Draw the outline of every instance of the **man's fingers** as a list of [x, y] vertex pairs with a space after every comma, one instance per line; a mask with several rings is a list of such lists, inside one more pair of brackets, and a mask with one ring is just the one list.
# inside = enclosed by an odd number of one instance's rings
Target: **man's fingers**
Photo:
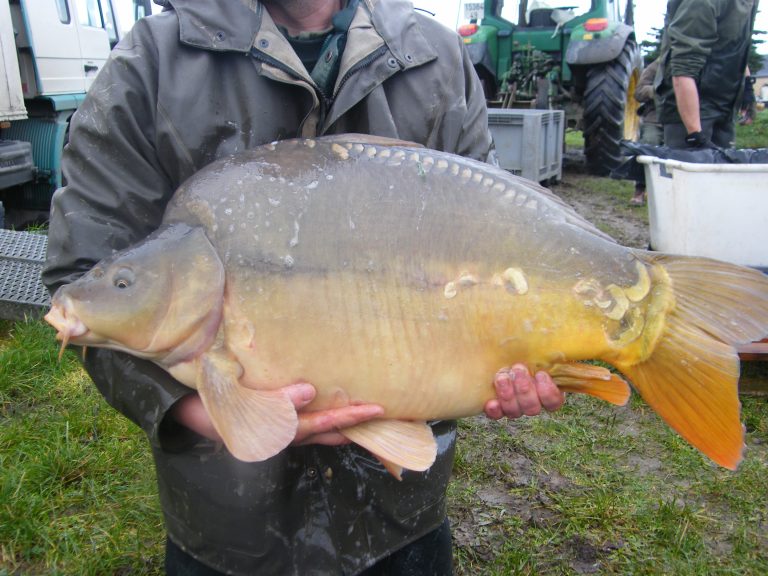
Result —
[[498, 401], [502, 414], [513, 419], [523, 415], [519, 405], [514, 381], [516, 377], [514, 369], [503, 369], [497, 373], [494, 382]]
[[563, 404], [565, 399], [565, 395], [556, 385], [548, 373], [542, 371], [535, 374], [537, 393], [543, 407], [548, 411], [553, 411], [559, 409]]
[[538, 415], [541, 411], [541, 404], [538, 394], [535, 380], [526, 367], [520, 364], [517, 364], [512, 367], [511, 373], [513, 376], [514, 387], [516, 398], [520, 413], [529, 416], [533, 416]]
[[338, 432], [329, 432], [327, 433], [311, 435], [298, 442], [294, 441], [294, 445], [300, 445], [319, 444], [327, 446], [339, 446], [349, 444], [352, 442], [345, 436]]
[[487, 402], [484, 407], [484, 411], [487, 417], [494, 420], [500, 420], [504, 415], [499, 402], [497, 399], [492, 399]]
[[524, 415], [533, 416], [540, 414], [543, 408], [550, 412], [559, 409], [564, 401], [564, 395], [555, 384], [548, 372], [540, 371], [534, 377], [524, 364], [516, 364], [509, 368], [502, 369], [495, 375], [494, 384], [496, 392], [496, 399], [489, 400], [484, 407], [484, 411], [489, 418], [498, 419], [504, 416], [511, 418], [517, 418]]
[[311, 436], [332, 432], [359, 424], [368, 420], [382, 416], [384, 412], [382, 406], [371, 404], [363, 404], [314, 412], [300, 413], [298, 429], [293, 443], [302, 443]]
[[293, 403], [297, 411], [303, 408], [311, 402], [315, 398], [316, 392], [313, 385], [306, 383], [292, 384], [294, 385], [285, 386], [282, 390], [286, 393]]

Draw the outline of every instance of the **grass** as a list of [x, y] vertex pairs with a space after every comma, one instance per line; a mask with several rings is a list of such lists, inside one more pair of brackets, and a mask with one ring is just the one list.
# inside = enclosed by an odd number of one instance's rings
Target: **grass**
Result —
[[40, 322], [10, 324], [3, 321], [0, 325], [0, 574], [161, 574], [162, 527], [149, 451], [141, 433], [107, 406], [90, 382], [71, 352], [66, 353], [59, 364], [52, 331]]
[[584, 140], [582, 132], [578, 130], [567, 129], [564, 136], [565, 140], [566, 149], [583, 149], [584, 145]]
[[756, 117], [752, 125], [746, 126], [736, 125], [736, 148], [764, 148], [768, 147], [768, 110], [757, 111]]

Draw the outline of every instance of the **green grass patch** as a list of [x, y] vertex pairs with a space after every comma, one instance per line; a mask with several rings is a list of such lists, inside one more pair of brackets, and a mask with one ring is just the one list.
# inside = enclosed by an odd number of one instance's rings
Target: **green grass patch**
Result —
[[163, 533], [150, 454], [146, 441], [138, 429], [108, 407], [83, 371], [73, 353], [67, 351], [60, 362], [52, 330], [40, 322], [0, 323], [0, 574], [161, 574]]
[[565, 140], [565, 144], [567, 149], [583, 149], [584, 145], [584, 140], [583, 133], [579, 130], [567, 129], [564, 136]]
[[736, 124], [736, 135], [735, 144], [737, 148], [763, 148], [768, 147], [768, 110], [764, 110], [758, 112], [754, 121], [751, 125], [745, 126]]

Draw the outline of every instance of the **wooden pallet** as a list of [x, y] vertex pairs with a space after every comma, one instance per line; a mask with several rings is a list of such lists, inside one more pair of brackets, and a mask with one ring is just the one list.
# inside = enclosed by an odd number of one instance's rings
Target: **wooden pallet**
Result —
[[747, 344], [738, 347], [739, 356], [742, 361], [741, 373], [741, 377], [739, 381], [739, 390], [741, 394], [747, 395], [768, 396], [768, 338]]

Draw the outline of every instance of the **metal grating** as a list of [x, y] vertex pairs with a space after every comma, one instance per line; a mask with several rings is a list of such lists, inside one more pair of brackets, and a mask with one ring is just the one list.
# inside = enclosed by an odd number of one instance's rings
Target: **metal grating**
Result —
[[47, 236], [40, 234], [0, 230], [0, 318], [18, 320], [30, 315], [38, 316], [46, 311], [50, 305], [50, 297], [41, 280], [41, 273], [47, 250]]

